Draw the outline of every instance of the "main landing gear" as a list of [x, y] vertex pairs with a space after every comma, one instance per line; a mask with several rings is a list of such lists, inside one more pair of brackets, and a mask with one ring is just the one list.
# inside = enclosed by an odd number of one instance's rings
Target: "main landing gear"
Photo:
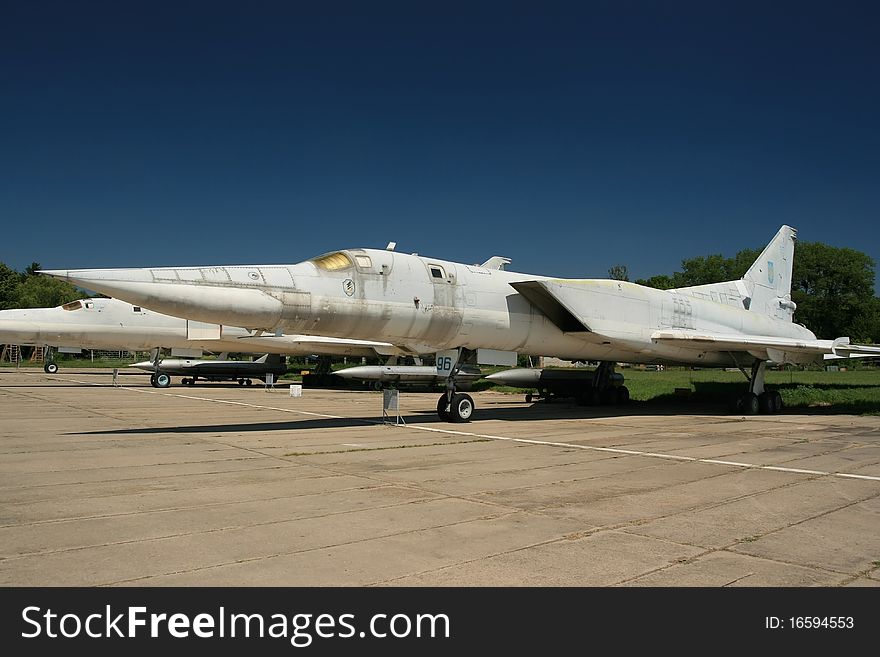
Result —
[[751, 375], [745, 374], [749, 381], [749, 391], [731, 400], [731, 413], [741, 413], [745, 415], [768, 414], [778, 413], [783, 407], [783, 401], [780, 393], [776, 390], [771, 391], [765, 390], [764, 384], [766, 361], [757, 360], [752, 364]]
[[452, 392], [451, 397], [448, 391], [439, 398], [437, 406], [437, 413], [441, 420], [449, 422], [462, 423], [469, 422], [474, 411], [475, 406], [472, 398], [468, 394]]
[[576, 402], [580, 405], [610, 405], [625, 404], [629, 402], [630, 396], [628, 388], [622, 384], [623, 376], [614, 372], [615, 362], [602, 361], [595, 371], [591, 384], [579, 391], [576, 395]]
[[463, 348], [438, 354], [437, 360], [438, 372], [449, 371], [446, 382], [447, 391], [439, 398], [437, 405], [437, 414], [441, 420], [454, 423], [465, 423], [470, 421], [475, 409], [474, 402], [470, 395], [456, 392], [455, 387], [455, 377], [468, 359], [475, 357], [475, 351]]

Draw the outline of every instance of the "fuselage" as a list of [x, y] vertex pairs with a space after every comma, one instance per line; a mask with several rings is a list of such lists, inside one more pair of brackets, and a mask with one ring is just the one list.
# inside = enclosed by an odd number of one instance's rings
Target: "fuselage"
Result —
[[[815, 339], [813, 333], [799, 325], [745, 309], [738, 298], [706, 298], [684, 291], [657, 290], [622, 281], [562, 279], [506, 271], [383, 250], [355, 249], [331, 253], [295, 265], [202, 267], [69, 271], [69, 281], [166, 313], [201, 321], [259, 329], [388, 342], [417, 354], [458, 347], [490, 349], [579, 360], [732, 365], [748, 355], [659, 344], [650, 338], [655, 331], [666, 328], [696, 329], [727, 334]], [[510, 285], [529, 281], [551, 282], [563, 296], [571, 295], [573, 312], [584, 326], [565, 329]]]

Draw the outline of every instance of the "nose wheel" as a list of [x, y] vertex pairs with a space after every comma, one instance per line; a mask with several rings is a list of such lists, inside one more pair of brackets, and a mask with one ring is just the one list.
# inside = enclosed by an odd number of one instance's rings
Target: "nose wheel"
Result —
[[159, 372], [161, 373], [151, 375], [150, 382], [153, 387], [160, 388], [166, 388], [170, 387], [171, 383], [171, 378], [168, 374]]

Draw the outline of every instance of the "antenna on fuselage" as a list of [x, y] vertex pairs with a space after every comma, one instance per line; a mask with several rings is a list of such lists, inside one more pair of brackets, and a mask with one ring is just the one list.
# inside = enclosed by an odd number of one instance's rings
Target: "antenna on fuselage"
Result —
[[394, 251], [396, 247], [396, 242], [391, 242], [387, 243], [386, 250], [390, 251]]

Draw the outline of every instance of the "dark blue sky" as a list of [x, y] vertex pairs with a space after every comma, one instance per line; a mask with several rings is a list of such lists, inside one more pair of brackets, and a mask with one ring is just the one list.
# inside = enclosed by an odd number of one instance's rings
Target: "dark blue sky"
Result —
[[512, 257], [514, 270], [562, 276], [604, 277], [612, 264], [627, 264], [633, 278], [674, 271], [682, 258], [762, 246], [784, 222], [799, 228], [801, 239], [857, 248], [880, 262], [880, 41], [875, 3], [661, 2], [504, 3], [126, 2], [4, 2], [0, 26], [0, 260], [19, 269], [36, 260], [46, 268], [295, 262], [335, 248], [397, 244], [399, 250], [473, 263], [495, 254]]

